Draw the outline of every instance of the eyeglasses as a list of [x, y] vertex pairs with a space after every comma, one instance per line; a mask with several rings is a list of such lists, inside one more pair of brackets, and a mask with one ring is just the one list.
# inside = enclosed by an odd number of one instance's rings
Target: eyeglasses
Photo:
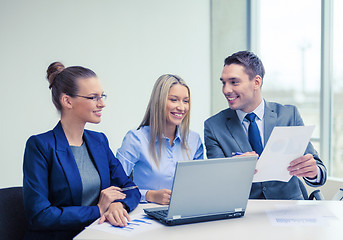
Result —
[[107, 96], [106, 94], [102, 94], [99, 96], [85, 96], [74, 94], [76, 95], [70, 94], [66, 94], [72, 97], [80, 97], [94, 101], [98, 101], [97, 102], [101, 99], [106, 100]]

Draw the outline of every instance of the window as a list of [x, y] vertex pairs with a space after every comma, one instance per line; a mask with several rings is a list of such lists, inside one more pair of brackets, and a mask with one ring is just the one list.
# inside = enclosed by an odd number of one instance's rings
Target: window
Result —
[[343, 106], [342, 108], [343, 100], [343, 44], [342, 46], [343, 38], [343, 30], [340, 24], [343, 20], [343, 15], [339, 13], [341, 13], [343, 9], [343, 1], [339, 0], [335, 0], [333, 4], [334, 4], [333, 23], [333, 86], [332, 90], [333, 98], [333, 117], [332, 122], [333, 126], [332, 143], [332, 149], [333, 147], [332, 156], [333, 161], [332, 164], [332, 176], [337, 177], [343, 177]]
[[[266, 0], [249, 1], [252, 6], [252, 21], [254, 27], [251, 38], [253, 49], [261, 57], [266, 69], [266, 74], [263, 86], [263, 96], [270, 101], [275, 101], [285, 104], [292, 104], [297, 106], [306, 125], [316, 125], [312, 140], [318, 152], [321, 148], [329, 157], [323, 159], [329, 169], [330, 176], [343, 178], [343, 110], [342, 106], [343, 100], [343, 43], [343, 30], [339, 23], [343, 22], [343, 17], [341, 13], [343, 9], [343, 1], [337, 0], [322, 1], [318, 0], [290, 0], [286, 1]], [[333, 35], [332, 42], [330, 37], [325, 40], [330, 44], [329, 50], [325, 47], [321, 48], [323, 36], [327, 36], [327, 28], [332, 29]], [[325, 78], [321, 80], [321, 71], [328, 71], [332, 77], [332, 81]], [[321, 52], [330, 57], [324, 61], [323, 69], [321, 69]], [[325, 137], [320, 135], [322, 126], [324, 135], [328, 131], [328, 144], [324, 141]], [[321, 93], [321, 86], [330, 89], [329, 94]], [[321, 16], [322, 8], [331, 9], [333, 3], [333, 16], [331, 11], [322, 11], [325, 15]], [[323, 24], [324, 28], [321, 34], [321, 25], [324, 20], [330, 24]], [[321, 119], [322, 114], [326, 114], [328, 121]], [[324, 100], [328, 105], [323, 106], [321, 111], [321, 104]], [[327, 111], [326, 106], [330, 106], [333, 112]], [[326, 63], [332, 61], [332, 66]], [[326, 53], [332, 49], [332, 53]]]
[[320, 81], [321, 25], [321, 4], [320, 0], [290, 0], [286, 1], [264, 0], [260, 0], [258, 20], [259, 24], [258, 42], [260, 43], [259, 48], [257, 52], [265, 66], [266, 72], [263, 85], [263, 97], [269, 101], [275, 101], [284, 104], [291, 104], [297, 106], [306, 125], [316, 125], [315, 131], [312, 137], [312, 142], [317, 150], [321, 149], [319, 145], [320, 131]]

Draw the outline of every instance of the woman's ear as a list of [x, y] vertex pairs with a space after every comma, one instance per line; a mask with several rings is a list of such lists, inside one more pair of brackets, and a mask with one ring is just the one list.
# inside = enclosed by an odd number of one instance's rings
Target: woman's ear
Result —
[[60, 99], [62, 107], [67, 109], [71, 109], [72, 107], [72, 101], [71, 97], [65, 94], [62, 94], [61, 99]]

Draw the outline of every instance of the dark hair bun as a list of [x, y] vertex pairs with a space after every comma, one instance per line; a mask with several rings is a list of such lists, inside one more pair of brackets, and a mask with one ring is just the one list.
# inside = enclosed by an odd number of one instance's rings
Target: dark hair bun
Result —
[[54, 62], [50, 64], [47, 70], [47, 76], [46, 76], [49, 82], [49, 88], [51, 89], [53, 85], [58, 74], [64, 70], [65, 68], [65, 67], [62, 63], [58, 62]]

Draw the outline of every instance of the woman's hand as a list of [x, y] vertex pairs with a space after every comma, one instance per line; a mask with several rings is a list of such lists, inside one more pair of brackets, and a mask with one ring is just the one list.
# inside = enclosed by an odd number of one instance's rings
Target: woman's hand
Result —
[[99, 225], [100, 224], [106, 221], [107, 221], [114, 226], [124, 227], [127, 226], [127, 221], [130, 221], [130, 219], [129, 215], [125, 209], [124, 208], [122, 203], [120, 202], [113, 202], [115, 203], [111, 203], [108, 209], [101, 217], [99, 221]]
[[163, 189], [159, 190], [150, 190], [146, 192], [146, 196], [145, 196], [147, 201], [149, 202], [153, 202], [164, 205], [168, 205], [170, 201], [171, 191], [172, 190], [166, 189]]
[[112, 186], [110, 187], [105, 189], [100, 192], [100, 195], [99, 199], [98, 204], [97, 204], [100, 210], [100, 215], [103, 216], [103, 215], [107, 210], [112, 202], [116, 200], [120, 200], [125, 199], [126, 195], [120, 191], [121, 189], [117, 187]]

